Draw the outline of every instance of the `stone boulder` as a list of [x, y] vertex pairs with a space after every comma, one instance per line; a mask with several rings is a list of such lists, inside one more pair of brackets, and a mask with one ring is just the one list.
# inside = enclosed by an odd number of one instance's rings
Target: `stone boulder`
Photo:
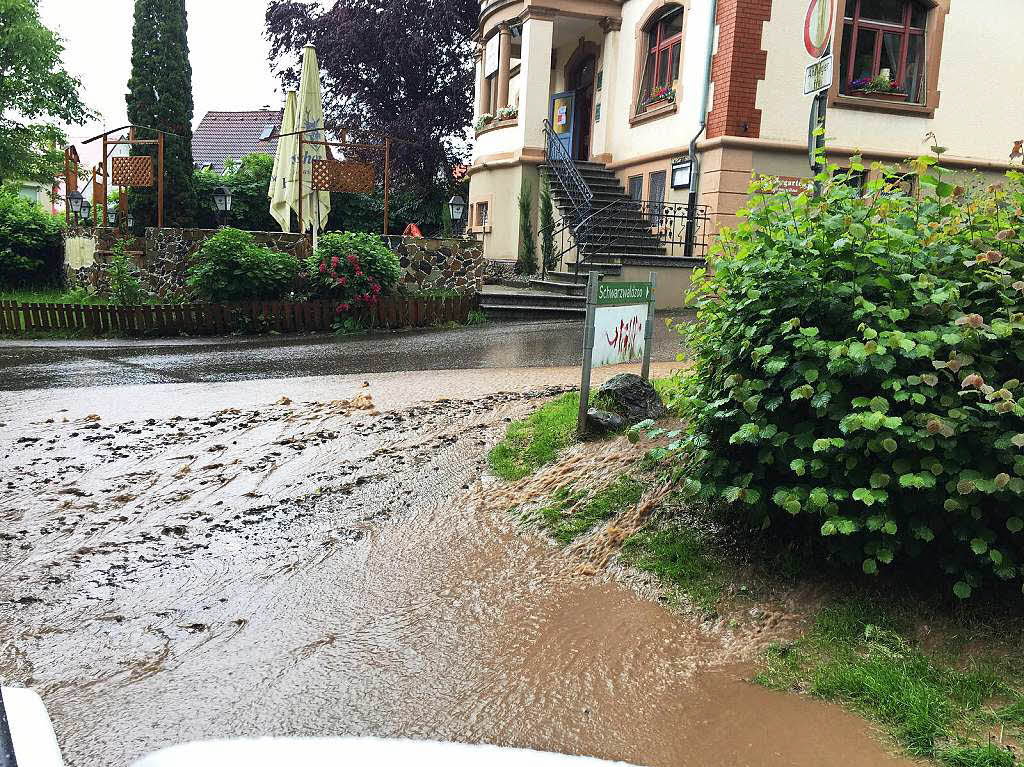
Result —
[[617, 414], [595, 408], [590, 408], [587, 413], [587, 422], [588, 432], [596, 434], [615, 433], [623, 431], [629, 425], [625, 418]]
[[668, 416], [668, 411], [654, 387], [638, 375], [625, 373], [614, 376], [598, 389], [598, 405], [623, 417], [631, 425], [650, 419], [656, 420]]

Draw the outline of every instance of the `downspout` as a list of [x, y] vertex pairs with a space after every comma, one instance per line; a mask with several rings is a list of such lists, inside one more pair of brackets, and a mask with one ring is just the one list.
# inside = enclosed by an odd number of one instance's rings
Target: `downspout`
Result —
[[688, 200], [688, 217], [684, 253], [685, 257], [693, 257], [694, 253], [700, 181], [700, 159], [697, 153], [697, 141], [707, 128], [707, 115], [710, 97], [712, 59], [714, 51], [715, 30], [717, 25], [717, 10], [718, 0], [711, 0], [711, 4], [707, 37], [707, 53], [703, 78], [703, 90], [699, 129], [689, 143], [689, 156], [691, 167], [690, 186]]

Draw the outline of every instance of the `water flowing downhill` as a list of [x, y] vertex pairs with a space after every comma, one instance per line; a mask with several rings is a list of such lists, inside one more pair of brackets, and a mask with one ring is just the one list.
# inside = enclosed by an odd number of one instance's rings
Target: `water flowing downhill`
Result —
[[[619, 542], [660, 498], [657, 487], [633, 509], [564, 551], [520, 524], [510, 508], [542, 499], [567, 481], [596, 488], [613, 481], [639, 454], [625, 439], [574, 449], [533, 477], [506, 486], [485, 475], [486, 453], [512, 420], [563, 388], [536, 388], [538, 379], [557, 384], [553, 375], [488, 374], [474, 398], [392, 403], [386, 387], [350, 385], [343, 398], [310, 401], [280, 381], [262, 390], [269, 405], [224, 407], [199, 384], [176, 414], [155, 415], [142, 402], [131, 416], [50, 412], [9, 424], [0, 453], [7, 494], [0, 525], [0, 679], [36, 687], [49, 707], [69, 765], [120, 765], [162, 746], [200, 738], [267, 735], [375, 735], [494, 743], [621, 759], [643, 765], [876, 765], [896, 762], [856, 718], [834, 708], [745, 683], [747, 664], [766, 643], [793, 630], [793, 615], [777, 612], [742, 627], [680, 616], [657, 603], [652, 585], [609, 566]], [[423, 374], [422, 396], [445, 390], [445, 372]]]

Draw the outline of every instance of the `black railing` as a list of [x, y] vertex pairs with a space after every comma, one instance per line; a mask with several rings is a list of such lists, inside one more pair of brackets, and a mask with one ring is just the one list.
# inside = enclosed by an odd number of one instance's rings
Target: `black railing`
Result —
[[567, 194], [571, 211], [570, 218], [580, 221], [590, 212], [593, 199], [593, 193], [579, 172], [569, 152], [560, 138], [553, 130], [549, 121], [544, 119], [547, 163], [561, 187]]

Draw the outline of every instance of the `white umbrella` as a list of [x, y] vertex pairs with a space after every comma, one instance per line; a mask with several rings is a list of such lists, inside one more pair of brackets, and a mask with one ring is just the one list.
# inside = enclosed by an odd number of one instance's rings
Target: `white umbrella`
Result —
[[297, 136], [283, 134], [292, 134], [296, 129], [295, 115], [296, 111], [297, 95], [295, 91], [288, 91], [287, 97], [274, 164], [271, 182], [268, 192], [270, 203], [270, 213], [280, 225], [283, 232], [290, 232], [291, 218], [291, 209], [288, 193], [289, 185], [297, 181], [297, 157], [298, 151]]
[[[304, 134], [304, 141], [325, 141], [324, 118], [318, 60], [315, 47], [308, 43], [303, 50], [303, 64], [296, 110], [296, 130], [310, 131]], [[304, 144], [300, 171], [303, 175], [303, 219], [300, 223], [300, 232], [313, 229], [315, 247], [318, 232], [326, 225], [331, 208], [329, 192], [314, 193], [312, 189], [312, 160], [327, 158], [327, 148], [321, 144]], [[299, 210], [297, 185], [289, 190], [289, 202], [295, 210]]]

